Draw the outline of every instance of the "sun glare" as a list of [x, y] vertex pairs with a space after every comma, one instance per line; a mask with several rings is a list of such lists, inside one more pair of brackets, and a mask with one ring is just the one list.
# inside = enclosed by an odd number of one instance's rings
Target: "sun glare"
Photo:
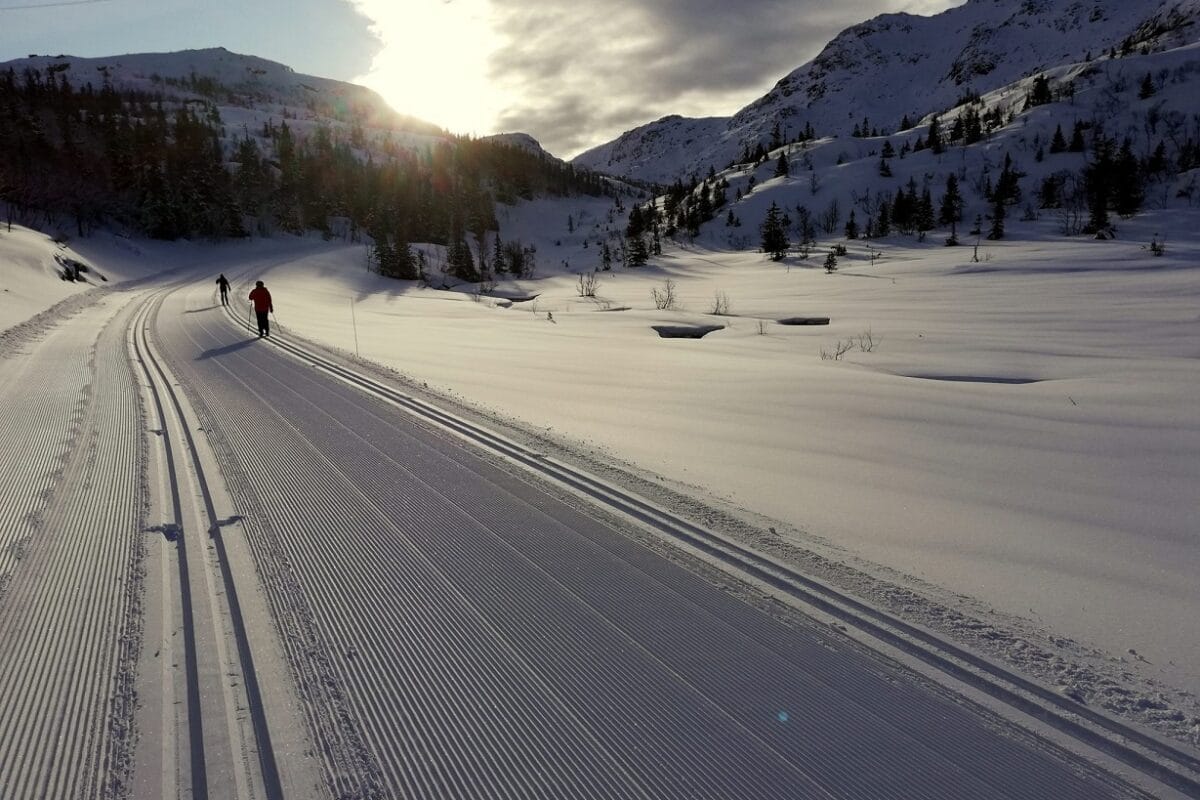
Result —
[[355, 80], [378, 92], [395, 110], [442, 126], [454, 133], [486, 135], [494, 132], [491, 126], [504, 102], [487, 80], [488, 59], [493, 50], [495, 38], [490, 23], [490, 8], [487, 0], [407, 0], [399, 4], [391, 0], [353, 0], [355, 6], [370, 20], [383, 45], [368, 74]]

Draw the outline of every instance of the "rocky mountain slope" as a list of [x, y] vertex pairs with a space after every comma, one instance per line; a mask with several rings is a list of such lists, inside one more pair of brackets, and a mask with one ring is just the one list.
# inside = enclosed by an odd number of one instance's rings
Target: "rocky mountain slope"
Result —
[[776, 125], [784, 141], [793, 140], [810, 125], [818, 137], [848, 135], [857, 127], [884, 135], [898, 131], [906, 117], [911, 123], [954, 106], [966, 98], [990, 92], [1053, 67], [1082, 62], [1110, 53], [1176, 47], [1200, 37], [1200, 2], [1196, 0], [973, 0], [931, 17], [888, 13], [841, 32], [816, 58], [781, 79], [772, 90], [729, 118], [687, 119], [675, 116], [655, 121], [578, 156], [573, 163], [613, 174], [663, 183], [727, 166], [747, 148], [770, 143]]

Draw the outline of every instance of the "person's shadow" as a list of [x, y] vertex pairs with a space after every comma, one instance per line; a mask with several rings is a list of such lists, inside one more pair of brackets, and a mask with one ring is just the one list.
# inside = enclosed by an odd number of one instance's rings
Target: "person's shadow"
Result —
[[257, 337], [247, 339], [217, 348], [206, 350], [197, 356], [195, 360], [203, 360], [227, 355], [237, 351], [250, 345], [257, 341]]

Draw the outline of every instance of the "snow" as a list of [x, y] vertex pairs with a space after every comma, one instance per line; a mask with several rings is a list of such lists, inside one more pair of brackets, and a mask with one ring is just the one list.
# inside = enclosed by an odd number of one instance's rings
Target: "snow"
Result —
[[[1132, 135], [1141, 154], [1163, 137], [1149, 127], [1151, 112], [1190, 109], [1198, 46], [1048, 69], [1052, 81], [1077, 80], [1075, 101], [1036, 108], [976, 147], [916, 152], [890, 162], [895, 177], [882, 181], [877, 168], [881, 138], [823, 138], [791, 151], [792, 176], [773, 178], [774, 162], [728, 172], [730, 206], [746, 226], [727, 229], [718, 217], [694, 243], [672, 244], [646, 268], [598, 272], [596, 297], [581, 297], [580, 276], [599, 265], [600, 241], [618, 239], [626, 220], [606, 198], [545, 199], [497, 209], [504, 239], [538, 247], [535, 278], [500, 282], [493, 291], [427, 288], [370, 274], [365, 244], [291, 237], [220, 243], [148, 242], [103, 232], [86, 240], [53, 239], [25, 228], [0, 229], [0, 365], [14, 387], [6, 396], [36, 422], [23, 451], [47, 440], [69, 453], [79, 435], [73, 417], [94, 345], [77, 331], [119, 335], [105, 321], [129, 310], [113, 293], [164, 273], [185, 271], [215, 296], [216, 273], [229, 275], [237, 314], [253, 281], [265, 280], [274, 295], [277, 331], [306, 338], [395, 370], [432, 394], [544, 443], [549, 450], [684, 499], [691, 511], [872, 601], [1017, 666], [1071, 696], [1200, 744], [1200, 548], [1196, 488], [1200, 474], [1200, 235], [1195, 234], [1195, 171], [1150, 184], [1145, 214], [1117, 222], [1114, 242], [1063, 237], [1054, 211], [1024, 222], [1014, 207], [1002, 242], [978, 241], [964, 232], [986, 207], [974, 184], [1011, 154], [1023, 173], [1024, 204], [1046, 174], [1083, 165], [1082, 154], [1034, 155], [1060, 123], [1099, 116], [1112, 136]], [[944, 247], [942, 230], [921, 244], [901, 235], [867, 242], [825, 239], [806, 260], [793, 254], [778, 264], [751, 250], [767, 206], [857, 209], [863, 226], [868, 195], [901, 188], [911, 178], [939, 193], [949, 173], [961, 173], [967, 204], [959, 247]], [[253, 131], [317, 85], [335, 105], [345, 86], [293, 74], [282, 66], [213, 49], [187, 56], [224, 82], [270, 85], [250, 107], [221, 107], [228, 129]], [[719, 139], [727, 121], [669, 117], [592, 154], [670, 177], [684, 172], [705, 139]], [[983, 107], [1020, 105], [1030, 84], [1027, 46], [1058, 37], [1052, 30], [1020, 31], [1002, 30], [1026, 52], [1003, 63]], [[74, 75], [107, 64], [136, 85], [156, 86], [151, 74], [185, 77], [177, 57], [154, 55], [71, 62]], [[935, 39], [949, 19], [999, 11], [972, 2], [927, 22], [891, 15], [862, 27], [862, 48], [915, 24]], [[8, 464], [16, 491], [0, 497], [0, 520], [31, 520], [38, 489]], [[377, 131], [416, 148], [438, 138], [436, 131], [408, 130], [375, 107]], [[849, 126], [860, 110], [846, 92], [831, 91], [828, 104]], [[1153, 98], [1135, 99], [1138, 80], [1146, 72], [1167, 76]], [[850, 248], [834, 275], [822, 269], [825, 251], [836, 240]], [[71, 358], [21, 359], [34, 339]], [[302, 135], [329, 121], [314, 112], [289, 121]], [[659, 329], [710, 328], [704, 338], [663, 338]], [[4, 540], [2, 571], [22, 557], [21, 542]], [[669, 280], [679, 301], [673, 310], [654, 307]], [[1119, 6], [1119, 25], [1132, 26], [1149, 12]], [[63, 452], [41, 452], [38, 469], [51, 475]], [[1060, 43], [1069, 57], [1090, 37], [1073, 34]], [[60, 387], [43, 409], [32, 401], [42, 386]], [[942, 101], [948, 86], [930, 84], [926, 105]], [[88, 265], [79, 282], [61, 278], [73, 263]], [[512, 134], [502, 140], [539, 152], [534, 140]], [[793, 318], [828, 319], [828, 324], [782, 325]], [[750, 128], [759, 123], [754, 106], [739, 115]], [[961, 51], [931, 47], [941, 64]], [[1151, 240], [1167, 243], [1163, 257], [1150, 254]], [[869, 89], [879, 83], [845, 73]], [[741, 150], [727, 135], [718, 146]], [[784, 82], [814, 71], [808, 64]], [[439, 248], [423, 246], [433, 264]]]
[[[577, 242], [534, 238], [545, 278], [499, 285], [494, 297], [421, 288], [367, 273], [364, 246], [289, 238], [219, 245], [127, 243], [114, 237], [77, 242], [75, 254], [109, 274], [136, 274], [150, 263], [208, 264], [232, 277], [236, 304], [258, 278], [273, 290], [279, 328], [354, 353], [584, 452], [621, 460], [707, 503], [766, 517], [793, 544], [941, 598], [968, 598], [1004, 619], [1099, 649], [1114, 662], [1133, 651], [1146, 660], [1121, 666], [1177, 689], [1200, 692], [1200, 599], [1195, 487], [1200, 460], [1199, 351], [1200, 241], [1168, 239], [1166, 256], [1154, 258], [1145, 247], [1154, 231], [1183, 229], [1188, 211], [1156, 212], [1123, 226], [1122, 240], [1105, 242], [1057, 237], [1051, 223], [1017, 223], [1016, 240], [960, 248], [916, 244], [902, 237], [872, 243], [881, 256], [873, 266], [865, 246], [854, 241], [837, 274], [825, 274], [820, 256], [772, 263], [759, 253], [672, 248], [649, 268], [600, 273], [596, 298], [579, 297], [576, 276], [557, 267], [592, 256]], [[42, 278], [14, 281], [0, 308], [8, 322], [61, 297], [63, 282], [47, 271], [57, 245], [31, 231], [0, 235], [6, 261]], [[535, 237], [537, 223], [569, 215], [602, 221], [602, 209], [579, 201], [536, 203], [510, 213], [509, 228]], [[660, 339], [653, 326], [723, 325], [702, 339]], [[674, 280], [681, 309], [657, 311], [650, 294]], [[838, 342], [858, 342], [865, 335], [875, 343], [828, 361]], [[829, 316], [830, 325], [782, 326], [777, 319]], [[730, 299], [730, 316], [708, 314], [718, 291]]]
[[[1042, 235], [1022, 242], [986, 243], [973, 263], [972, 249], [876, 242], [883, 256], [873, 267], [861, 246], [853, 245], [839, 272], [828, 276], [814, 259], [776, 265], [755, 254], [678, 249], [647, 270], [602, 274], [596, 299], [579, 297], [573, 275], [503, 286], [497, 294], [538, 294], [535, 300], [512, 303], [385, 280], [366, 272], [363, 246], [287, 243], [297, 256], [238, 275], [235, 298], [256, 278], [272, 288], [281, 328], [353, 352], [503, 415], [592, 449], [616, 455], [695, 493], [779, 520], [801, 545], [888, 567], [1118, 655], [1134, 650], [1153, 663], [1156, 676], [1194, 692], [1200, 688], [1200, 610], [1194, 488], [1200, 456], [1200, 418], [1193, 397], [1199, 383], [1197, 242], [1171, 242], [1162, 259], [1146, 252], [1149, 230], [1177, 229], [1182, 221], [1165, 215], [1140, 221], [1133, 241], [1095, 242]], [[652, 325], [724, 324], [702, 340], [659, 339]], [[673, 279], [684, 311], [657, 311], [650, 294]], [[869, 332], [876, 345], [832, 361], [820, 355]], [[796, 316], [830, 316], [829, 326], [783, 326], [775, 320]], [[716, 291], [729, 295], [732, 317], [708, 315]]]
[[[1067, 0], [1048, 0], [1016, 4], [975, 0], [930, 16], [885, 14], [840, 32], [817, 56], [778, 81], [770, 91], [727, 118], [688, 119], [672, 115], [642, 126], [573, 158], [575, 164], [611, 174], [664, 183], [721, 168], [740, 156], [744, 147], [768, 142], [773, 127], [781, 123], [785, 140], [793, 139], [810, 122], [819, 136], [846, 136], [865, 118], [884, 135], [895, 132], [904, 115], [915, 121], [955, 107], [968, 92], [988, 93], [1008, 87], [1048, 69], [1077, 62], [1108, 66], [1106, 53], [1131, 36], [1135, 45], [1147, 44], [1155, 51], [1195, 42], [1195, 20], [1199, 12], [1194, 0], [1179, 2], [1098, 0], [1088, 4]], [[1140, 78], [1142, 64], [1156, 70], [1154, 51], [1140, 64], [1136, 57], [1110, 62]], [[1124, 109], [1118, 108], [1098, 116], [1103, 120]], [[1166, 27], [1174, 25], [1174, 32], [1152, 35]]]

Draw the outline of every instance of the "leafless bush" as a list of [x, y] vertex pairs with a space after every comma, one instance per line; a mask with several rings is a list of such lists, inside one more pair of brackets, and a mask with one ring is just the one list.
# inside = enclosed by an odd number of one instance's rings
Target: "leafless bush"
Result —
[[589, 297], [594, 298], [599, 284], [598, 274], [594, 271], [590, 273], [583, 273], [578, 276], [577, 290], [579, 297]]
[[879, 342], [874, 337], [871, 329], [869, 328], [857, 337], [856, 343], [858, 347], [862, 352], [867, 353], [872, 352]]
[[677, 307], [676, 286], [674, 280], [665, 280], [661, 291], [657, 288], [653, 288], [651, 293], [656, 309], [661, 310], [672, 310]]
[[711, 314], [725, 316], [729, 315], [731, 308], [729, 297], [724, 291], [715, 291], [711, 312]]
[[828, 351], [822, 347], [820, 353], [821, 360], [840, 360], [844, 354], [848, 352], [854, 348], [855, 344], [854, 339], [848, 339], [844, 340], [837, 340], [832, 351]]
[[818, 215], [818, 224], [822, 231], [827, 234], [833, 234], [837, 228], [841, 218], [840, 207], [837, 198], [833, 198], [827, 208]]

